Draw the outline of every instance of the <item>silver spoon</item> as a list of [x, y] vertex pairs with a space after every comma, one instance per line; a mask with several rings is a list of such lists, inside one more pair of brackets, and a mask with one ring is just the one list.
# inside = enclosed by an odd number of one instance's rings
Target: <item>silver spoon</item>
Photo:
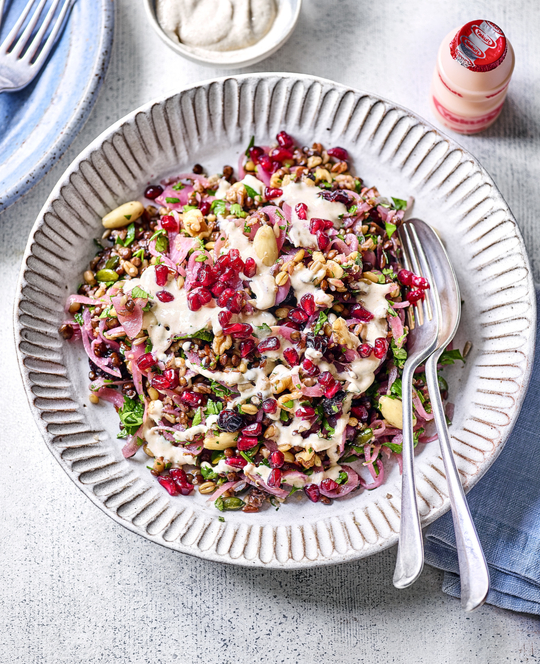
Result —
[[456, 540], [461, 584], [461, 603], [465, 611], [473, 611], [485, 602], [489, 590], [490, 580], [488, 568], [475, 526], [471, 516], [454, 459], [438, 384], [437, 365], [442, 353], [455, 336], [460, 322], [461, 306], [459, 286], [454, 271], [442, 242], [430, 226], [418, 219], [414, 219], [407, 222], [413, 225], [428, 257], [434, 279], [432, 286], [438, 292], [441, 310], [438, 342], [436, 351], [430, 356], [425, 365], [427, 383], [447, 480]]

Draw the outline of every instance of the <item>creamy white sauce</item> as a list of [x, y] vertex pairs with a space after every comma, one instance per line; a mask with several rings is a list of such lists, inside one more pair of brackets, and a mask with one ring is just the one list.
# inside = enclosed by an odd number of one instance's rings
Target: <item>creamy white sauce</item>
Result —
[[157, 0], [156, 7], [157, 18], [164, 31], [174, 40], [194, 48], [215, 51], [228, 51], [246, 48], [260, 41], [270, 31], [276, 16], [276, 4], [274, 0]]
[[[314, 285], [313, 282], [319, 275], [319, 273], [314, 273], [306, 267], [299, 265], [290, 277], [291, 281], [291, 286], [294, 291], [298, 302], [305, 294], [312, 294], [315, 302], [318, 306], [326, 308], [330, 307], [333, 303], [334, 297], [331, 293], [328, 293]], [[326, 274], [325, 269], [323, 274]]]
[[[152, 423], [156, 424], [162, 419], [163, 403], [159, 400], [149, 402], [147, 414], [148, 416], [142, 433], [142, 437], [146, 442], [148, 447], [152, 452], [156, 458], [162, 457], [172, 463], [179, 465], [193, 464], [196, 462], [194, 455], [184, 453], [182, 449], [174, 446], [171, 442], [166, 439]], [[206, 427], [199, 425], [183, 432], [178, 432], [174, 436], [177, 441], [192, 441], [196, 434], [204, 433]]]
[[[346, 214], [347, 208], [343, 203], [326, 201], [321, 195], [325, 190], [315, 186], [310, 186], [302, 182], [292, 182], [282, 188], [283, 194], [281, 199], [291, 206], [291, 222], [288, 234], [291, 241], [296, 247], [318, 248], [317, 237], [309, 232], [309, 219], [314, 218], [327, 219], [333, 221], [334, 225], [340, 221], [340, 215]], [[299, 202], [307, 205], [307, 220], [301, 220], [294, 209]]]
[[[215, 331], [221, 330], [218, 320], [218, 315], [221, 309], [217, 307], [202, 307], [197, 311], [191, 311], [188, 306], [186, 290], [178, 288], [176, 280], [172, 279], [163, 287], [157, 285], [154, 266], [149, 266], [142, 274], [140, 278], [126, 281], [124, 285], [124, 292], [130, 292], [136, 285], [152, 296], [153, 307], [151, 311], [144, 314], [143, 329], [147, 330], [153, 345], [153, 352], [156, 357], [161, 360], [165, 358], [165, 352], [169, 346], [173, 337], [192, 334], [209, 326]], [[174, 300], [170, 302], [161, 302], [156, 296], [156, 292], [166, 290], [174, 296]]]
[[[331, 466], [325, 471], [311, 474], [304, 478], [300, 476], [291, 478], [287, 477], [283, 483], [293, 487], [302, 488], [309, 484], [315, 484], [320, 485], [324, 479], [332, 479], [336, 481], [342, 469], [340, 465], [336, 464]], [[258, 475], [266, 484], [272, 469], [270, 467], [263, 465], [256, 466], [248, 463], [243, 469], [245, 474], [256, 479]]]

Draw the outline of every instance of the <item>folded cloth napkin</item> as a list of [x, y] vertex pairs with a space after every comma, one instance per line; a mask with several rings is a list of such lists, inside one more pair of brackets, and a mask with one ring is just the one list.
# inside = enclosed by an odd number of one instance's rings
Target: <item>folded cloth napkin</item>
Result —
[[[484, 551], [491, 577], [491, 589], [487, 598], [488, 603], [507, 609], [540, 615], [540, 351], [536, 356], [528, 391], [516, 425], [500, 456], [482, 479], [468, 494], [469, 505]], [[450, 511], [426, 529], [425, 559], [427, 563], [444, 571], [443, 591], [455, 597], [460, 597], [460, 584], [457, 553], [452, 518]], [[537, 345], [540, 339], [540, 327], [537, 327]], [[540, 297], [538, 292], [536, 301], [540, 306]]]

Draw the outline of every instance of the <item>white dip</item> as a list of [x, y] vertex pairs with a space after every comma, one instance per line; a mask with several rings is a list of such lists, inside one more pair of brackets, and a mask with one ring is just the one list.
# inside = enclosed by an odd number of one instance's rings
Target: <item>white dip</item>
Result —
[[191, 47], [215, 51], [231, 51], [251, 46], [263, 38], [270, 31], [276, 16], [276, 0], [156, 0], [157, 18], [164, 31], [174, 40]]

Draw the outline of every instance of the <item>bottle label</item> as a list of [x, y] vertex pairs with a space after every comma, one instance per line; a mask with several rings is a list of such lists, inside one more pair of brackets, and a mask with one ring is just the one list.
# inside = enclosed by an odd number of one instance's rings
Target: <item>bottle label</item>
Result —
[[504, 102], [488, 113], [481, 116], [471, 117], [466, 117], [455, 114], [444, 106], [433, 95], [432, 99], [434, 106], [438, 113], [448, 122], [463, 127], [467, 127], [478, 130], [481, 126], [489, 124], [492, 121], [498, 116], [502, 108]]

